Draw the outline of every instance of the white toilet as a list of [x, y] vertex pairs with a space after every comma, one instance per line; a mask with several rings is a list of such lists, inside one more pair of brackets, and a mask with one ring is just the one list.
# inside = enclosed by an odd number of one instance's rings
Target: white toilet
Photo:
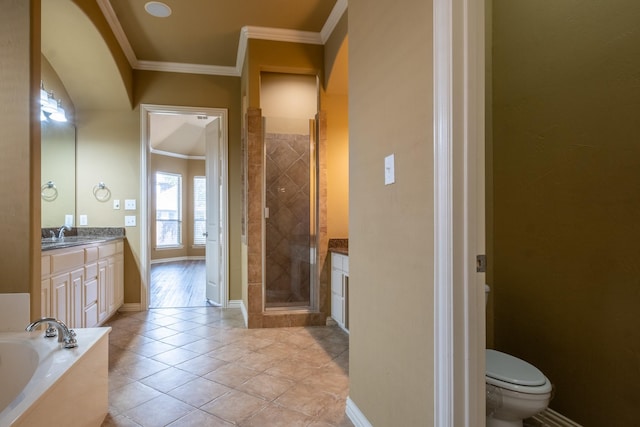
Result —
[[[547, 408], [552, 392], [552, 385], [548, 378], [538, 369], [529, 363], [508, 354], [493, 350], [486, 349], [486, 370], [485, 374], [486, 386], [486, 427], [522, 427], [524, 419], [531, 417]], [[485, 290], [487, 297], [490, 289], [486, 285]]]

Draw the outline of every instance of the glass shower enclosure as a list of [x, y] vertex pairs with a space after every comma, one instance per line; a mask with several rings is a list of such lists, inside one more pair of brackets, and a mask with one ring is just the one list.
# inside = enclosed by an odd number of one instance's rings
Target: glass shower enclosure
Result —
[[313, 120], [297, 119], [265, 118], [264, 128], [265, 160], [265, 215], [265, 258], [265, 309], [309, 309], [314, 304], [314, 284], [316, 233], [316, 171], [315, 124]]

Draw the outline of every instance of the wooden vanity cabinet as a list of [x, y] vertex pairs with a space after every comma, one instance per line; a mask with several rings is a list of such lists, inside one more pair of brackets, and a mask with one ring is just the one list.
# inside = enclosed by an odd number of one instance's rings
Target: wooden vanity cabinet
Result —
[[331, 316], [341, 328], [348, 332], [349, 326], [349, 318], [348, 305], [349, 291], [349, 257], [345, 255], [333, 252], [331, 255]]
[[42, 253], [41, 308], [41, 317], [54, 317], [64, 322], [70, 327], [77, 328], [98, 326], [114, 314], [123, 303], [123, 272], [123, 252], [124, 244], [122, 240], [105, 242], [52, 250]]

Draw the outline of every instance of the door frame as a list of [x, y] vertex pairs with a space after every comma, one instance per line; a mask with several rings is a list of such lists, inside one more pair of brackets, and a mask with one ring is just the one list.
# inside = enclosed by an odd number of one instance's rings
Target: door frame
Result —
[[155, 113], [198, 115], [216, 116], [220, 122], [220, 155], [222, 159], [221, 167], [222, 191], [222, 199], [226, 201], [221, 210], [221, 220], [224, 224], [222, 235], [222, 258], [221, 262], [224, 266], [223, 283], [220, 288], [222, 307], [227, 307], [229, 299], [229, 262], [228, 181], [228, 109], [220, 108], [140, 104], [141, 124], [140, 165], [140, 195], [141, 199], [140, 208], [140, 256], [141, 264], [140, 309], [145, 312], [149, 307], [150, 268], [151, 262], [151, 245], [149, 229], [152, 219], [150, 218], [151, 208], [150, 204], [151, 180], [149, 176], [149, 160], [150, 156], [149, 137], [149, 115]]
[[434, 388], [434, 414], [433, 425], [441, 427], [465, 426], [485, 426], [485, 318], [484, 285], [487, 274], [476, 271], [476, 256], [485, 252], [485, 0], [433, 0], [433, 74], [434, 172], [434, 254], [434, 364], [433, 368]]

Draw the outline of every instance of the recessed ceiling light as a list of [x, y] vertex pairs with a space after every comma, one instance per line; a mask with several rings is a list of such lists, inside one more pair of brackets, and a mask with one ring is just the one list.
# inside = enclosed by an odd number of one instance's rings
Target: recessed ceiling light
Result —
[[155, 1], [150, 1], [145, 4], [145, 9], [149, 14], [153, 16], [162, 18], [170, 16], [172, 12], [171, 8], [167, 5], [161, 2]]

